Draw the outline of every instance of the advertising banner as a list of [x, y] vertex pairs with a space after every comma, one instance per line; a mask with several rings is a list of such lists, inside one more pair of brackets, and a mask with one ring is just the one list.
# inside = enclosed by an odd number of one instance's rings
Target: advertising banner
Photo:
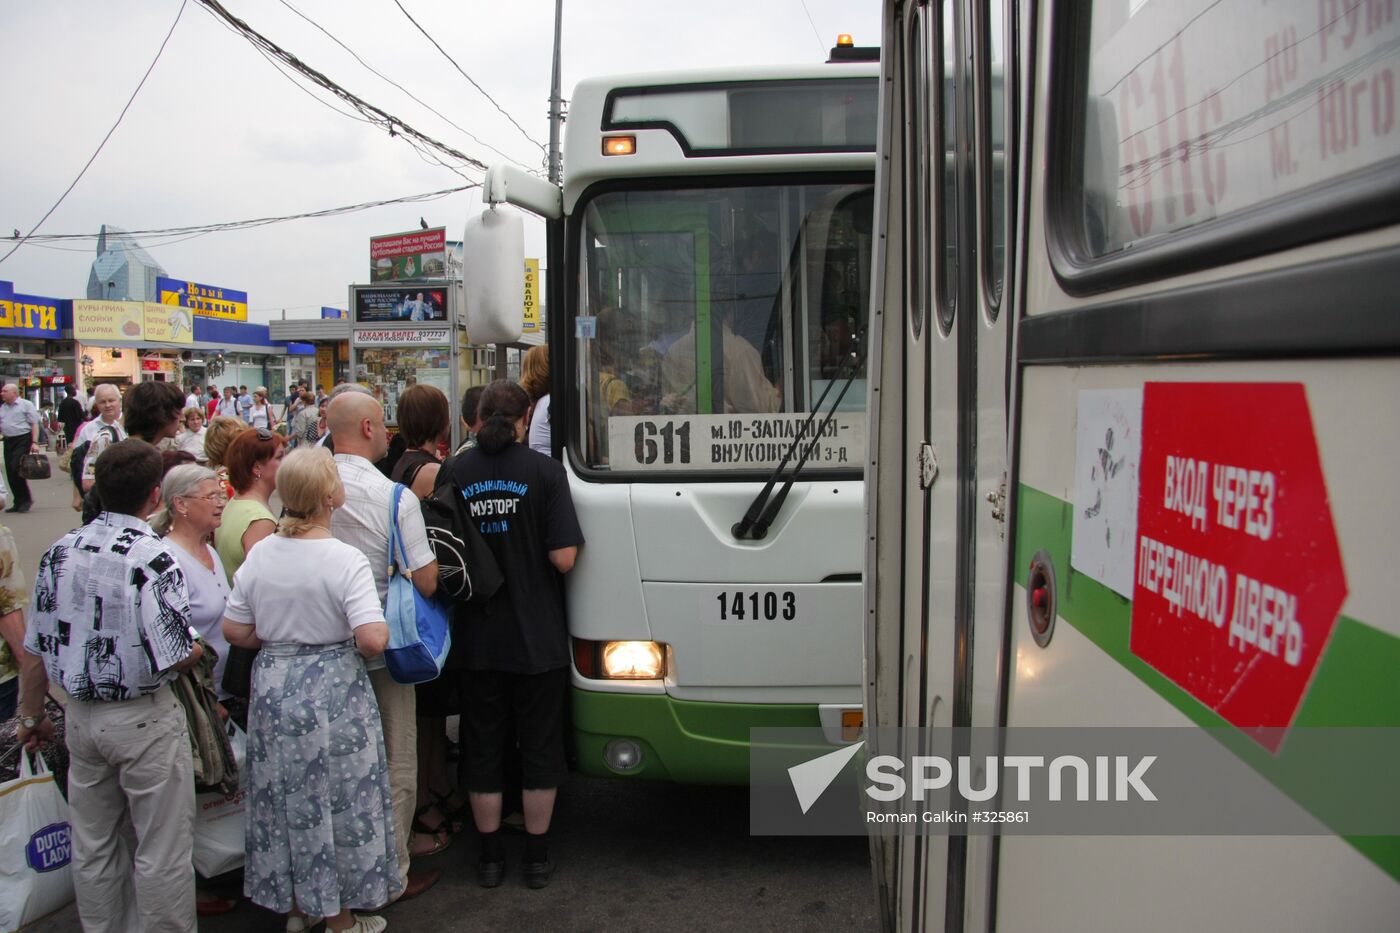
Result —
[[143, 309], [144, 339], [153, 342], [193, 344], [193, 326], [191, 313], [188, 308], [145, 301]]
[[73, 300], [73, 329], [75, 339], [89, 342], [112, 341], [140, 341], [144, 335], [144, 303], [131, 301], [89, 300]]
[[316, 358], [317, 384], [327, 390], [335, 384], [334, 376], [335, 354], [333, 348], [324, 346], [316, 348]]
[[445, 287], [357, 287], [354, 291], [354, 321], [359, 324], [414, 323], [446, 320], [447, 294]]
[[525, 263], [525, 281], [522, 326], [522, 334], [538, 333], [540, 329], [538, 294], [540, 263], [537, 258], [526, 258]]
[[190, 309], [197, 316], [233, 321], [247, 321], [247, 293], [240, 291], [183, 280], [157, 277], [157, 287], [160, 304], [177, 305]]
[[322, 306], [321, 311], [321, 319], [348, 319], [349, 315], [348, 310]]
[[447, 345], [451, 335], [447, 327], [438, 328], [390, 329], [373, 329], [355, 330], [353, 333], [355, 346]]
[[371, 280], [375, 282], [443, 277], [446, 272], [446, 229], [440, 227], [374, 237], [370, 241], [371, 263]]
[[59, 339], [61, 335], [58, 317], [58, 299], [12, 293], [11, 283], [0, 283], [0, 336], [11, 337], [28, 337], [48, 339]]

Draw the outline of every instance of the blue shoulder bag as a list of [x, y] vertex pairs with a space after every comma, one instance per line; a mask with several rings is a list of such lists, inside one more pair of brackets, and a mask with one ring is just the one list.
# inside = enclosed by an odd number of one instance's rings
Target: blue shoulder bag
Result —
[[406, 553], [398, 526], [399, 503], [406, 489], [402, 484], [396, 484], [391, 509], [389, 550], [388, 589], [385, 610], [390, 633], [389, 642], [384, 654], [386, 667], [394, 681], [405, 684], [416, 684], [433, 680], [440, 675], [450, 648], [451, 609], [436, 599], [422, 596], [411, 581]]

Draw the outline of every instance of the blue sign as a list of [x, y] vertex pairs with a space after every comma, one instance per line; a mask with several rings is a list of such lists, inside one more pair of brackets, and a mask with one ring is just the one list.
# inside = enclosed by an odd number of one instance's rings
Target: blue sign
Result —
[[348, 310], [328, 307], [321, 307], [321, 319], [348, 319], [349, 315]]
[[13, 293], [12, 283], [0, 282], [0, 336], [11, 337], [30, 337], [48, 339], [60, 339], [59, 299]]
[[30, 868], [40, 873], [58, 870], [69, 864], [71, 860], [72, 851], [71, 830], [68, 822], [50, 824], [40, 829], [31, 836], [25, 847], [26, 861]]

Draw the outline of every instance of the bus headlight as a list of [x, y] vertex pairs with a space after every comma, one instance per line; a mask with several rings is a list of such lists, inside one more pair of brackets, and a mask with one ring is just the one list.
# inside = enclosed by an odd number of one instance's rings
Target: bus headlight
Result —
[[666, 645], [651, 641], [620, 640], [616, 641], [597, 641], [575, 638], [573, 642], [574, 664], [580, 676], [590, 679], [622, 679], [629, 680], [662, 679], [666, 672]]
[[602, 677], [612, 679], [660, 679], [665, 673], [664, 653], [661, 645], [651, 641], [613, 641], [602, 643], [601, 664]]

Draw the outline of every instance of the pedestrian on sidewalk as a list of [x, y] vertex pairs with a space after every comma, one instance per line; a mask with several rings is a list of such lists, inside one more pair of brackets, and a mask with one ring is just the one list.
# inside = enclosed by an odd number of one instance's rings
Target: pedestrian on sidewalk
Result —
[[3, 436], [3, 447], [6, 476], [13, 500], [8, 512], [21, 513], [30, 511], [33, 500], [27, 481], [20, 469], [24, 455], [39, 452], [40, 415], [32, 402], [21, 396], [15, 383], [6, 383], [0, 390], [0, 432]]

